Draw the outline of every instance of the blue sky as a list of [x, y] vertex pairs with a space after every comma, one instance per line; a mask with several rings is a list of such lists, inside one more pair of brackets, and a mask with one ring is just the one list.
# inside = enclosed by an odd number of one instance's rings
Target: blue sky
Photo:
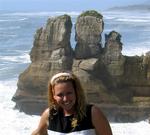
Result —
[[[15, 10], [20, 11], [83, 11], [88, 9], [92, 9], [101, 10], [107, 9], [114, 6], [127, 5], [143, 3], [142, 0], [106, 0], [0, 0], [0, 10], [9, 10], [11, 11]], [[143, 1], [147, 1], [149, 0], [145, 0]]]

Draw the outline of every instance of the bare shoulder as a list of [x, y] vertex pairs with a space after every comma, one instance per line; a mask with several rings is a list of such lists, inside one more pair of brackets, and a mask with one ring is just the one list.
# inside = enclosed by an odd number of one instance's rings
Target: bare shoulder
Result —
[[111, 126], [110, 128], [109, 122], [104, 114], [98, 106], [94, 105], [92, 107], [92, 121], [93, 125], [95, 128], [97, 135], [112, 135]]
[[48, 118], [49, 116], [49, 108], [48, 108], [42, 113], [41, 117], [43, 117]]
[[98, 116], [99, 117], [105, 117], [105, 116], [99, 107], [95, 105], [93, 105], [92, 108], [92, 115], [96, 117]]
[[36, 130], [33, 131], [31, 135], [47, 135], [48, 119], [49, 117], [49, 108], [47, 108], [42, 114], [40, 120], [40, 121]]
[[49, 112], [49, 108], [48, 108], [42, 113], [39, 125], [43, 125], [48, 126]]

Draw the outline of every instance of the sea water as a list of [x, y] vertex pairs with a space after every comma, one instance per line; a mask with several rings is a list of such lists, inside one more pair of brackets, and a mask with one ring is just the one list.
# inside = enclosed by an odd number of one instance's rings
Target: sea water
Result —
[[[17, 88], [17, 83], [19, 74], [23, 72], [28, 66], [31, 63], [30, 60], [29, 54], [33, 45], [34, 36], [37, 29], [45, 25], [48, 17], [52, 17], [60, 15], [67, 14], [71, 15], [73, 23], [74, 24], [76, 17], [81, 13], [79, 12], [25, 12], [8, 12], [0, 11], [0, 113], [0, 135], [4, 135], [8, 134], [15, 135], [27, 135], [31, 134], [32, 130], [36, 128], [41, 116], [29, 115], [14, 109], [15, 103], [11, 100]], [[137, 12], [133, 13], [125, 12], [110, 12], [102, 12], [104, 19], [105, 26], [102, 36], [104, 42], [104, 34], [107, 34], [113, 30], [117, 31], [122, 35], [122, 39], [123, 47], [122, 54], [130, 56], [137, 55], [142, 55], [146, 53], [144, 52], [150, 51], [150, 13], [146, 12]], [[110, 123], [112, 130], [114, 135], [150, 135], [150, 125], [147, 119], [139, 122], [133, 123]], [[74, 36], [72, 33], [71, 42], [73, 48], [75, 45]], [[73, 30], [74, 32], [74, 25]]]

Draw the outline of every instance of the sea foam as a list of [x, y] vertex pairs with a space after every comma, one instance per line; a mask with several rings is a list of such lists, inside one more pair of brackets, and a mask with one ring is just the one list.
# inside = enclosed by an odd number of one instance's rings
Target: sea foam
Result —
[[[0, 113], [1, 111], [0, 119], [1, 123], [0, 125], [1, 129], [0, 131], [0, 135], [12, 134], [13, 135], [27, 135], [31, 134], [31, 132], [36, 129], [40, 120], [40, 116], [32, 115], [28, 115], [22, 112], [13, 109], [15, 104], [11, 99], [16, 90], [17, 86], [17, 80], [16, 78], [12, 79], [14, 80], [0, 81]], [[141, 122], [131, 123], [110, 123], [112, 129], [113, 135], [149, 135], [150, 131], [150, 124], [147, 122], [149, 121], [139, 121]]]

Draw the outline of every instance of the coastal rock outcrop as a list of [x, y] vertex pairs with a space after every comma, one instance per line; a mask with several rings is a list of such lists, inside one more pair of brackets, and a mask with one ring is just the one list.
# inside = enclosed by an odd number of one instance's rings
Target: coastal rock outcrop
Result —
[[77, 43], [75, 49], [75, 58], [77, 59], [81, 59], [94, 57], [98, 57], [100, 55], [101, 51], [101, 34], [103, 31], [104, 24], [103, 21], [103, 16], [100, 14], [94, 11], [90, 11], [89, 13], [88, 11], [78, 16], [75, 26], [75, 39]]
[[24, 111], [28, 113], [38, 113], [39, 115], [39, 110], [43, 110], [47, 105], [47, 100], [46, 102], [47, 94], [47, 83], [50, 77], [57, 72], [63, 70], [71, 70], [73, 61], [73, 51], [70, 44], [70, 37], [71, 33], [72, 23], [70, 16], [66, 15], [64, 15], [56, 18], [52, 18], [48, 19], [45, 29], [44, 27], [37, 30], [35, 36], [33, 47], [30, 54], [31, 62], [32, 62], [29, 66], [19, 77], [18, 88], [13, 98], [13, 100], [17, 102], [16, 107], [20, 109], [22, 111]]
[[125, 58], [122, 54], [121, 52], [122, 50], [121, 35], [118, 33], [114, 31], [113, 31], [108, 34], [110, 35], [105, 34], [105, 49], [104, 58], [104, 62], [110, 75], [115, 76], [120, 76], [124, 74], [124, 66]]
[[71, 71], [78, 76], [85, 90], [88, 102], [98, 104], [103, 110], [111, 121], [136, 121], [148, 118], [150, 113], [150, 55], [149, 51], [145, 56], [133, 56], [131, 57], [122, 55], [121, 51], [122, 51], [123, 44], [121, 41], [121, 35], [117, 32], [113, 30], [108, 34], [105, 35], [105, 45], [102, 45], [101, 38], [101, 34], [104, 28], [103, 16], [100, 13], [93, 11], [86, 11], [79, 16], [75, 24], [75, 35], [76, 45], [74, 50], [72, 49], [70, 40], [72, 25], [71, 17], [67, 15], [64, 15], [53, 18], [49, 18], [45, 27], [40, 28], [36, 32], [34, 39], [33, 47], [30, 54], [31, 62], [29, 66], [19, 77], [17, 90], [12, 99], [16, 102], [16, 108], [29, 114], [41, 114], [47, 106], [47, 84], [52, 75], [60, 71]]

